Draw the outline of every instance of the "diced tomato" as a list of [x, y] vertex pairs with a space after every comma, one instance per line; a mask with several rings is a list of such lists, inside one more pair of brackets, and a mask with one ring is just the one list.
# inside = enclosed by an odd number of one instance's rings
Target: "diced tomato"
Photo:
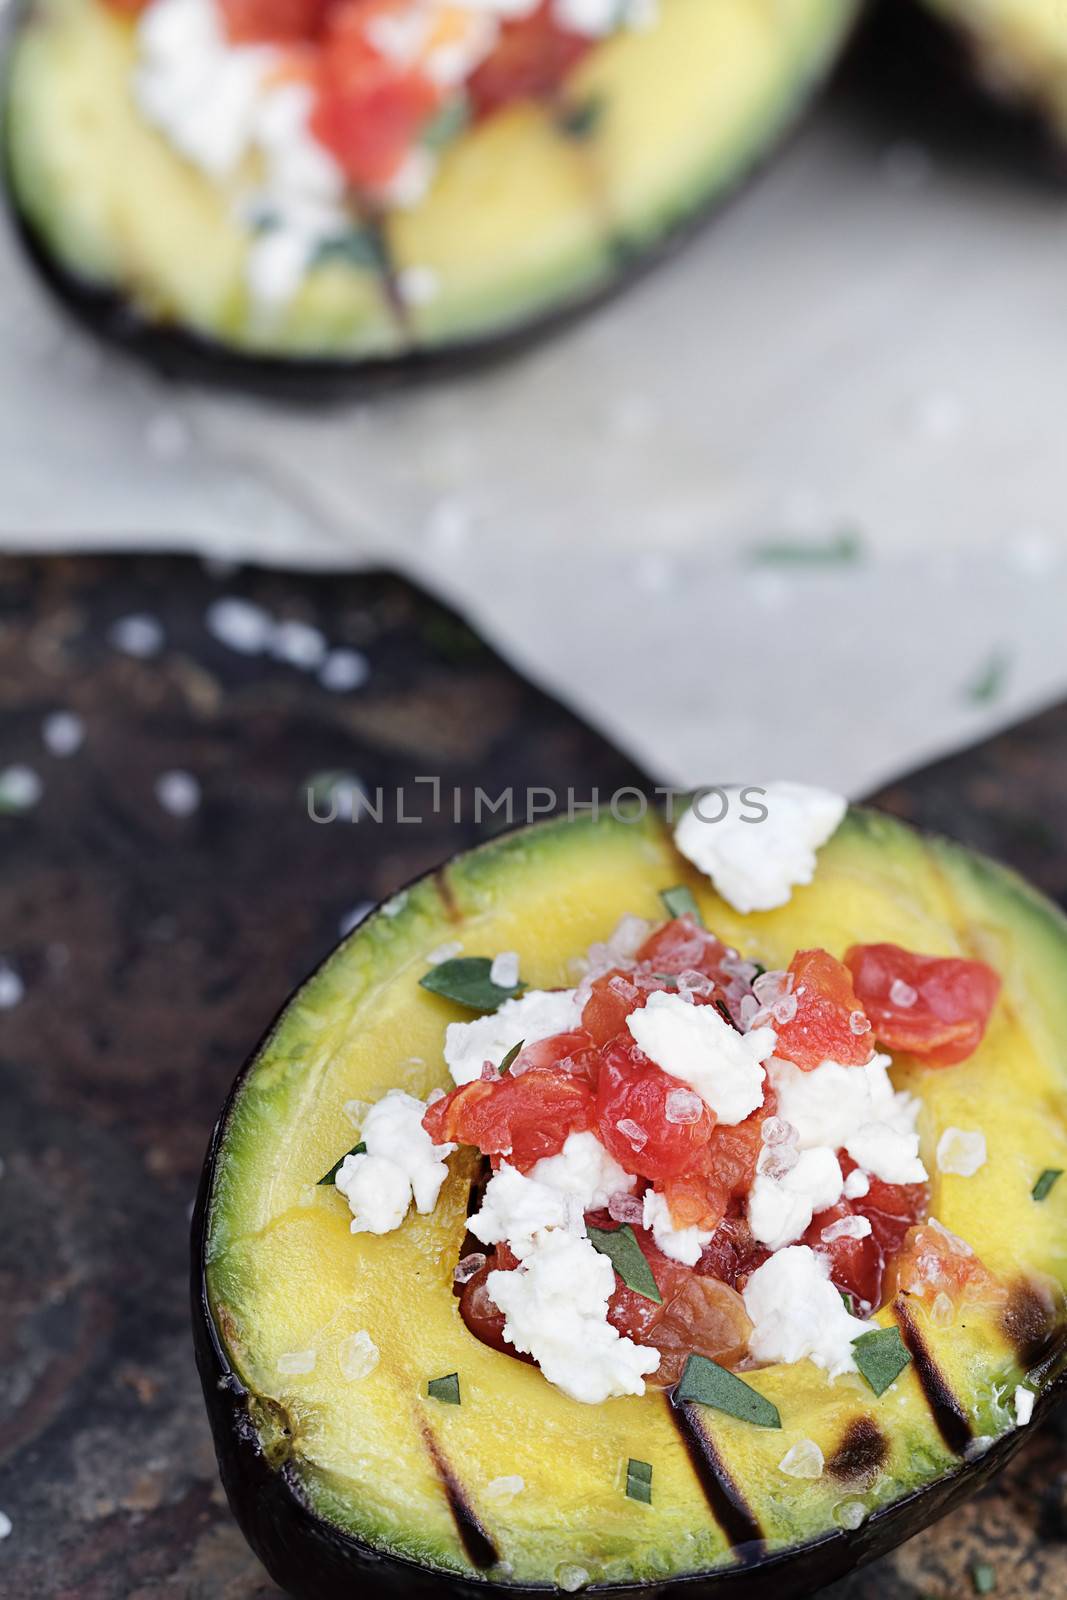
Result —
[[435, 1143], [454, 1142], [476, 1146], [483, 1154], [505, 1156], [510, 1164], [525, 1172], [541, 1158], [558, 1154], [570, 1133], [587, 1131], [596, 1125], [596, 1102], [589, 1081], [557, 1068], [544, 1068], [503, 1077], [491, 1082], [481, 1080], [461, 1086], [428, 1108], [422, 1124]]
[[[803, 1241], [830, 1259], [832, 1280], [839, 1289], [854, 1296], [861, 1312], [866, 1313], [882, 1305], [885, 1272], [898, 1253], [909, 1230], [927, 1214], [928, 1193], [925, 1185], [892, 1185], [871, 1177], [868, 1193], [851, 1201], [844, 1199], [815, 1217]], [[823, 1243], [822, 1232], [849, 1217], [865, 1217], [871, 1222], [871, 1233], [861, 1239], [844, 1236]], [[838, 1156], [845, 1176], [855, 1169], [855, 1164], [843, 1150]]]
[[955, 1065], [974, 1053], [983, 1037], [1001, 986], [999, 977], [985, 962], [921, 955], [892, 944], [854, 945], [844, 957], [854, 979], [858, 996], [872, 1023], [878, 1043], [888, 1049], [913, 1054], [930, 1066]]
[[726, 1214], [703, 1251], [695, 1269], [698, 1274], [717, 1278], [732, 1288], [742, 1290], [747, 1279], [772, 1253], [756, 1241], [751, 1231], [742, 1200], [734, 1199], [730, 1203]]
[[589, 50], [592, 42], [588, 36], [568, 30], [559, 22], [551, 0], [542, 0], [542, 4], [529, 16], [505, 23], [494, 51], [475, 71], [468, 84], [472, 107], [480, 117], [519, 99], [542, 99], [554, 92], [568, 73]]
[[627, 1036], [620, 1035], [605, 1046], [602, 1053], [596, 1100], [597, 1129], [602, 1142], [626, 1170], [657, 1181], [689, 1168], [710, 1138], [715, 1121], [713, 1112], [701, 1101], [695, 1120], [672, 1120], [671, 1096], [687, 1097], [695, 1109], [700, 1097], [649, 1061]]
[[[666, 1306], [690, 1274], [688, 1268], [663, 1254], [655, 1244], [651, 1232], [635, 1225], [633, 1232], [651, 1269], [663, 1302], [658, 1303], [626, 1287], [617, 1274], [615, 1290], [609, 1302], [608, 1320], [621, 1332], [643, 1344], [653, 1343], [652, 1334]], [[590, 1214], [586, 1221], [597, 1226], [611, 1228], [615, 1226], [611, 1219], [601, 1214]]]
[[[596, 1045], [603, 1047], [621, 1033], [626, 1033], [626, 1019], [634, 1011], [646, 1005], [650, 993], [659, 992], [675, 992], [677, 987], [670, 973], [652, 971], [647, 964], [630, 970], [614, 969], [604, 974], [593, 983], [582, 1014], [582, 1024]], [[710, 990], [708, 995], [692, 995], [693, 1003], [709, 1003], [713, 996]]]
[[966, 1243], [932, 1222], [909, 1229], [894, 1266], [894, 1276], [897, 1290], [933, 1303], [941, 1295], [946, 1295], [954, 1308], [965, 1303], [980, 1303], [986, 1305], [1001, 1305], [1008, 1299], [1007, 1290], [983, 1264]]
[[796, 1002], [795, 1016], [783, 1023], [775, 1022], [778, 1040], [775, 1053], [805, 1071], [816, 1069], [827, 1058], [845, 1065], [861, 1065], [870, 1061], [874, 1053], [871, 1029], [861, 1009], [848, 968], [824, 949], [797, 952], [788, 969], [793, 979], [790, 998]]
[[472, 1334], [482, 1342], [499, 1351], [532, 1363], [533, 1357], [521, 1354], [504, 1337], [505, 1316], [490, 1298], [485, 1284], [492, 1271], [512, 1271], [518, 1266], [518, 1259], [506, 1243], [501, 1243], [488, 1252], [485, 1265], [466, 1282], [459, 1291], [459, 1309], [464, 1322]]
[[218, 0], [225, 30], [230, 41], [236, 44], [270, 43], [277, 44], [296, 44], [314, 39], [320, 31], [330, 0]]
[[661, 1185], [676, 1227], [696, 1226], [705, 1231], [717, 1229], [727, 1213], [731, 1201], [747, 1193], [753, 1181], [762, 1144], [762, 1126], [765, 1119], [775, 1113], [776, 1103], [774, 1093], [768, 1088], [763, 1106], [737, 1126], [716, 1126], [692, 1166], [676, 1176], [668, 1177]]
[[518, 1075], [535, 1068], [556, 1067], [595, 1083], [599, 1067], [599, 1053], [591, 1037], [582, 1027], [565, 1033], [558, 1034], [523, 1047], [511, 1070]]
[[433, 84], [415, 73], [359, 88], [332, 87], [327, 80], [311, 118], [312, 133], [336, 158], [354, 187], [371, 190], [382, 187], [397, 175], [408, 153], [439, 106], [439, 93]]
[[728, 955], [726, 946], [712, 934], [700, 926], [688, 915], [667, 922], [654, 931], [639, 949], [636, 958], [638, 964], [651, 970], [675, 975], [690, 971], [697, 971], [717, 981], [723, 980], [722, 962]]

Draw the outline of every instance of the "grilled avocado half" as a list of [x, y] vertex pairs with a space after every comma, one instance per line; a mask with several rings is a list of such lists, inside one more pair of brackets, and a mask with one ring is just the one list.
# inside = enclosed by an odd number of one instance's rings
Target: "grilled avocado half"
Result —
[[[837, 57], [858, 10], [859, 0], [665, 0], [652, 30], [622, 33], [600, 44], [572, 71], [556, 103], [517, 102], [462, 134], [446, 151], [427, 199], [384, 220], [380, 260], [332, 259], [312, 268], [293, 301], [266, 316], [245, 287], [249, 229], [234, 216], [234, 195], [186, 163], [140, 116], [129, 90], [135, 47], [132, 23], [98, 0], [28, 0], [11, 53], [7, 105], [7, 168], [17, 215], [40, 266], [85, 316], [166, 362], [196, 364], [205, 375], [330, 383], [437, 354], [473, 352], [514, 338], [603, 293], [741, 180], [790, 125]], [[432, 272], [438, 290], [426, 305], [400, 307], [395, 288], [406, 267]]]
[[[613, 1592], [790, 1597], [813, 1589], [916, 1532], [989, 1477], [1024, 1435], [1011, 1405], [1017, 1384], [1036, 1390], [1039, 1417], [1064, 1393], [1067, 1180], [1034, 1199], [1042, 1171], [1067, 1166], [1067, 920], [1007, 869], [872, 812], [853, 811], [820, 856], [816, 879], [776, 912], [740, 917], [681, 860], [661, 819], [554, 821], [496, 840], [413, 885], [360, 926], [291, 1000], [238, 1080], [211, 1142], [193, 1228], [193, 1303], [199, 1364], [225, 1486], [239, 1523], [277, 1581], [302, 1600], [352, 1595], [477, 1596], [488, 1579], [507, 1588], [613, 1586]], [[534, 1367], [491, 1349], [467, 1332], [451, 1289], [476, 1169], [469, 1152], [456, 1152], [436, 1211], [384, 1236], [352, 1235], [343, 1196], [317, 1182], [344, 1153], [347, 1101], [372, 1102], [396, 1085], [422, 1096], [444, 1082], [443, 1031], [461, 1010], [418, 986], [430, 951], [459, 938], [468, 954], [518, 950], [524, 977], [541, 988], [573, 982], [570, 962], [628, 913], [660, 918], [659, 890], [689, 882], [711, 929], [768, 968], [783, 967], [801, 944], [842, 952], [855, 941], [891, 941], [932, 953], [981, 956], [1003, 976], [1003, 997], [980, 1050], [962, 1066], [934, 1072], [898, 1061], [897, 1084], [919, 1093], [933, 1214], [970, 1243], [1010, 1289], [1006, 1307], [934, 1325], [921, 1304], [898, 1296], [877, 1319], [900, 1328], [914, 1360], [880, 1399], [855, 1375], [832, 1382], [809, 1361], [745, 1373], [781, 1413], [779, 1432], [653, 1391], [591, 1407], [566, 1398]], [[939, 1175], [932, 1153], [939, 1129], [955, 1124], [985, 1130], [989, 1160], [973, 1178]], [[817, 1442], [827, 1465], [818, 1481], [797, 1481], [778, 1470], [785, 1450], [803, 1438]], [[381, 1351], [378, 1367], [358, 1382], [344, 1376], [342, 1343], [365, 1329]], [[652, 1505], [626, 1496], [628, 1460], [654, 1467]], [[315, 1349], [312, 1372], [280, 1375], [279, 1356]], [[432, 1379], [458, 1374], [458, 1396], [427, 1392]], [[490, 1486], [515, 1476], [525, 1488], [508, 1500]]]

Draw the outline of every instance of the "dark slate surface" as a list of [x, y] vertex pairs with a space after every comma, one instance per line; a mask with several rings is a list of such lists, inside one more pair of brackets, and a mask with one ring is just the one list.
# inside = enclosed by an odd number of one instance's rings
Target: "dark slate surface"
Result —
[[[0, 1595], [15, 1600], [278, 1600], [229, 1518], [217, 1480], [191, 1356], [186, 1301], [186, 1222], [207, 1134], [233, 1074], [281, 999], [334, 942], [343, 917], [479, 836], [468, 806], [474, 785], [612, 790], [641, 779], [625, 756], [513, 672], [453, 614], [391, 574], [320, 578], [262, 573], [214, 576], [192, 561], [88, 559], [0, 562], [0, 769], [26, 764], [44, 783], [36, 806], [0, 818], [0, 954], [22, 977], [25, 995], [0, 1017], [0, 1503], [14, 1527], [0, 1547]], [[975, 1558], [995, 1561], [1001, 1597], [1067, 1595], [1067, 1475], [1062, 1427], [1037, 1433], [999, 1486], [889, 1559], [836, 1589], [835, 1600], [906, 1600], [967, 1595]], [[1067, 708], [891, 788], [891, 808], [1006, 856], [1067, 901]], [[366, 653], [367, 685], [344, 695], [326, 691], [307, 670], [223, 647], [204, 626], [211, 601], [233, 593], [314, 625], [331, 641]], [[412, 779], [436, 774], [469, 795], [465, 820], [317, 825], [308, 819], [304, 789], [312, 774], [355, 775], [367, 788], [408, 786], [410, 814], [431, 796]], [[163, 649], [141, 661], [108, 642], [114, 622], [136, 613], [162, 624]], [[87, 727], [83, 749], [62, 760], [45, 750], [40, 725], [57, 708], [77, 712]], [[202, 789], [199, 808], [179, 818], [158, 803], [156, 781], [173, 770], [194, 775]]]

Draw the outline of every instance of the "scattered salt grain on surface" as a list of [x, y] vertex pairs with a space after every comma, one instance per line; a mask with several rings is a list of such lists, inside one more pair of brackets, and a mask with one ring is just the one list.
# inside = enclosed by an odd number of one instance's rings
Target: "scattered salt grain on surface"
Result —
[[481, 1252], [472, 1252], [461, 1259], [455, 1268], [453, 1274], [453, 1281], [454, 1285], [461, 1287], [467, 1283], [481, 1271], [487, 1264], [487, 1256]]
[[11, 1534], [13, 1526], [11, 1520], [6, 1513], [0, 1511], [0, 1540], [8, 1538]]
[[200, 806], [201, 790], [199, 782], [192, 774], [178, 769], [160, 775], [155, 784], [155, 792], [158, 803], [164, 811], [177, 818], [186, 818], [195, 813]]
[[222, 597], [211, 603], [205, 614], [205, 624], [208, 631], [218, 642], [236, 653], [251, 656], [265, 651], [271, 642], [274, 631], [274, 624], [269, 614], [261, 607], [240, 597]]
[[6, 961], [0, 961], [0, 1010], [11, 1010], [23, 1000], [25, 991], [23, 981], [17, 972]]
[[486, 1493], [489, 1498], [500, 1501], [509, 1501], [525, 1489], [525, 1480], [519, 1475], [505, 1475], [493, 1479], [486, 1486]]
[[359, 1099], [350, 1099], [344, 1103], [342, 1108], [345, 1115], [355, 1130], [361, 1129], [364, 1121], [371, 1107], [372, 1102]]
[[648, 1140], [648, 1132], [632, 1119], [622, 1119], [616, 1122], [616, 1128], [621, 1135], [628, 1140], [635, 1152], [639, 1152], [644, 1147]]
[[909, 1009], [915, 1006], [918, 999], [918, 991], [902, 979], [896, 977], [890, 986], [889, 997], [891, 1004], [901, 1009]]
[[42, 739], [49, 752], [54, 756], [61, 758], [74, 754], [82, 745], [85, 735], [85, 726], [81, 717], [74, 713], [65, 711], [57, 711], [47, 716], [42, 725]]
[[319, 672], [319, 682], [330, 692], [342, 693], [362, 687], [368, 680], [370, 669], [368, 659], [359, 651], [347, 648], [337, 648], [328, 653]]
[[850, 1013], [849, 1022], [851, 1032], [854, 1036], [861, 1037], [872, 1031], [872, 1024], [862, 1011], [857, 1010]]
[[309, 1350], [286, 1352], [279, 1355], [276, 1362], [276, 1367], [279, 1373], [288, 1376], [308, 1375], [314, 1370], [316, 1363], [316, 1353], [314, 1349]]
[[824, 1228], [821, 1233], [821, 1241], [825, 1244], [831, 1244], [841, 1239], [861, 1240], [873, 1234], [870, 1220], [863, 1216], [850, 1216], [839, 1220]]
[[938, 1327], [946, 1327], [951, 1325], [955, 1319], [955, 1311], [953, 1301], [947, 1293], [940, 1291], [935, 1297], [931, 1306], [930, 1317], [934, 1325]]
[[363, 901], [344, 913], [339, 920], [338, 927], [340, 936], [344, 937], [362, 922], [374, 910], [374, 903], [370, 901]]
[[686, 1125], [698, 1122], [705, 1111], [702, 1097], [694, 1091], [686, 1089], [676, 1089], [669, 1092], [666, 1098], [665, 1107], [666, 1121], [674, 1125]]
[[43, 784], [37, 773], [30, 767], [20, 764], [16, 764], [0, 771], [0, 814], [7, 812], [23, 812], [32, 809], [39, 801], [43, 792]]
[[403, 304], [415, 308], [422, 307], [432, 303], [440, 293], [441, 285], [439, 276], [431, 267], [412, 265], [401, 270], [397, 276], [396, 287]]
[[1027, 1425], [1032, 1419], [1036, 1397], [1034, 1392], [1021, 1385], [1014, 1390], [1013, 1401], [1016, 1419], [1016, 1425], [1020, 1427]]
[[380, 1352], [367, 1330], [361, 1330], [343, 1339], [339, 1351], [339, 1364], [344, 1377], [350, 1381], [358, 1381], [367, 1377], [379, 1364]]
[[492, 961], [490, 969], [490, 979], [493, 984], [502, 989], [514, 989], [519, 981], [519, 958], [516, 952], [508, 951], [497, 954]]
[[164, 645], [164, 631], [160, 622], [153, 616], [146, 614], [131, 614], [115, 621], [108, 632], [108, 640], [115, 649], [136, 659], [148, 659], [157, 655]]
[[450, 960], [461, 954], [463, 946], [460, 941], [452, 941], [439, 945], [428, 953], [425, 959], [429, 965], [434, 966]]
[[608, 1206], [609, 1215], [620, 1224], [643, 1226], [644, 1210], [643, 1201], [628, 1193], [620, 1192], [610, 1198]]
[[557, 1567], [554, 1575], [557, 1586], [566, 1593], [576, 1592], [586, 1586], [590, 1581], [590, 1573], [584, 1568], [574, 1563], [563, 1563]]
[[302, 670], [315, 670], [323, 666], [327, 653], [327, 641], [319, 629], [298, 619], [285, 619], [275, 624], [270, 642], [270, 653], [277, 659]]
[[788, 1450], [779, 1463], [779, 1470], [786, 1475], [796, 1478], [813, 1480], [821, 1477], [824, 1469], [824, 1456], [819, 1446], [812, 1439], [800, 1439]]
[[987, 1158], [987, 1148], [985, 1136], [980, 1130], [965, 1130], [955, 1127], [949, 1127], [942, 1134], [937, 1146], [936, 1157], [938, 1172], [970, 1178], [985, 1165]]
[[850, 1500], [839, 1503], [834, 1510], [834, 1517], [838, 1524], [845, 1529], [852, 1530], [858, 1529], [866, 1519], [868, 1513], [864, 1503], [857, 1500]]

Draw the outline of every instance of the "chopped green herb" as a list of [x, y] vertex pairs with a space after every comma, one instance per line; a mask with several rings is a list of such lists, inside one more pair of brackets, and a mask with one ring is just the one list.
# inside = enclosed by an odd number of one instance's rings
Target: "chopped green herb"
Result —
[[991, 653], [973, 678], [965, 687], [965, 698], [976, 704], [991, 704], [1000, 698], [1005, 687], [1011, 663], [1010, 658], [1002, 649]]
[[457, 1406], [461, 1404], [460, 1387], [458, 1373], [454, 1372], [449, 1374], [429, 1381], [427, 1387], [427, 1396], [440, 1402]]
[[348, 1156], [366, 1153], [366, 1144], [361, 1141], [344, 1154], [324, 1176], [318, 1180], [318, 1186], [335, 1184], [337, 1175]]
[[700, 926], [704, 926], [703, 918], [692, 891], [686, 885], [678, 885], [660, 892], [660, 897], [671, 918], [678, 918], [688, 915]]
[[495, 1011], [505, 1000], [518, 996], [526, 986], [521, 981], [513, 987], [505, 988], [493, 982], [491, 976], [492, 960], [482, 957], [457, 957], [443, 962], [429, 970], [420, 981], [421, 987], [474, 1011], [488, 1013]]
[[662, 1304], [662, 1298], [650, 1266], [630, 1226], [626, 1225], [615, 1230], [605, 1230], [594, 1227], [588, 1227], [588, 1236], [595, 1249], [609, 1258], [626, 1287], [658, 1304]]
[[383, 250], [381, 242], [371, 229], [355, 227], [346, 233], [324, 240], [317, 248], [313, 261], [315, 266], [337, 263], [359, 266], [380, 270], [383, 265]]
[[557, 116], [557, 126], [566, 137], [578, 141], [583, 141], [591, 137], [596, 131], [604, 114], [605, 104], [603, 98], [598, 95], [589, 95], [584, 99], [562, 109]]
[[997, 1578], [995, 1568], [988, 1562], [975, 1562], [971, 1568], [971, 1578], [973, 1587], [976, 1594], [984, 1596], [993, 1593], [997, 1587]]
[[772, 540], [756, 546], [751, 559], [762, 565], [797, 566], [829, 566], [858, 564], [864, 556], [863, 540], [858, 531], [846, 529], [826, 539], [808, 541]]
[[708, 1358], [698, 1355], [690, 1355], [674, 1395], [675, 1402], [692, 1402], [713, 1408], [757, 1426], [781, 1429], [781, 1419], [777, 1408], [761, 1394], [728, 1370]]
[[1063, 1175], [1063, 1169], [1045, 1169], [1039, 1177], [1032, 1190], [1032, 1196], [1035, 1201], [1041, 1202], [1046, 1199], [1057, 1182]]
[[509, 1074], [511, 1067], [524, 1046], [524, 1040], [520, 1040], [509, 1050], [501, 1062], [498, 1070], [500, 1075], [504, 1076]]
[[851, 1342], [855, 1360], [860, 1372], [876, 1396], [881, 1396], [913, 1359], [904, 1344], [899, 1329], [893, 1327], [875, 1330], [861, 1335]]
[[470, 120], [470, 107], [465, 95], [457, 95], [448, 100], [424, 128], [419, 141], [430, 150], [438, 151], [454, 141], [468, 127]]
[[651, 1463], [631, 1458], [627, 1462], [626, 1489], [626, 1496], [641, 1503], [652, 1505], [652, 1483], [653, 1469]]
[[847, 1312], [852, 1316], [857, 1316], [855, 1300], [851, 1293], [843, 1291], [839, 1291], [841, 1299]]

